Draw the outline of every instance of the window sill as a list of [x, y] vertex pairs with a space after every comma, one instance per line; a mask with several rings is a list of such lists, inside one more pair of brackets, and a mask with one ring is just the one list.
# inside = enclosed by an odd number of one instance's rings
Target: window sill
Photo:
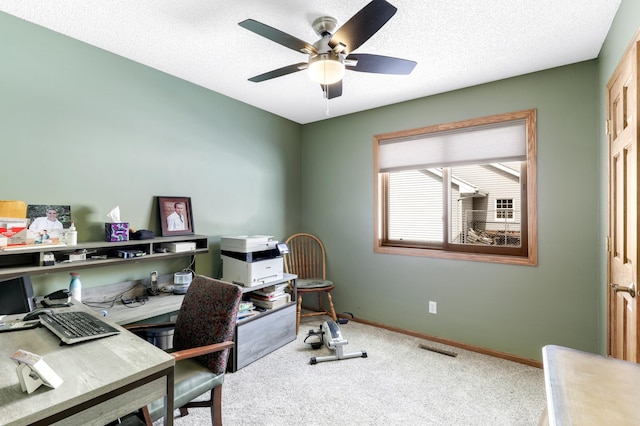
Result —
[[431, 249], [388, 246], [382, 246], [376, 243], [374, 247], [374, 253], [411, 256], [427, 257], [434, 258], [457, 260], [462, 260], [493, 263], [518, 265], [527, 266], [537, 266], [538, 262], [536, 253], [532, 254], [526, 257], [522, 256], [515, 256], [491, 254], [457, 252]]

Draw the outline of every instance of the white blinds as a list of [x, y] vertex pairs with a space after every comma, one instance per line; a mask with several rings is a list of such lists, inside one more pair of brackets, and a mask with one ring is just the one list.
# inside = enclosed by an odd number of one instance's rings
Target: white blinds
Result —
[[526, 161], [526, 128], [525, 119], [502, 123], [428, 134], [407, 138], [401, 138], [379, 142], [379, 171], [381, 172], [472, 164], [482, 164], [515, 161]]

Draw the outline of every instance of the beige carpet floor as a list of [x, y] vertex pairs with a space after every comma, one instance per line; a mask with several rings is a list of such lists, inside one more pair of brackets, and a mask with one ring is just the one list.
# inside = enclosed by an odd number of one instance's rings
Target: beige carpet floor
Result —
[[[305, 318], [296, 340], [238, 371], [226, 375], [223, 393], [223, 421], [226, 426], [299, 425], [329, 426], [342, 425], [444, 425], [520, 426], [537, 425], [546, 403], [543, 373], [541, 369], [455, 348], [351, 321], [340, 328], [344, 338], [349, 341], [344, 353], [366, 350], [368, 357], [326, 362], [310, 365], [310, 357], [334, 354], [325, 347], [315, 351], [303, 341], [309, 330], [318, 328], [323, 318]], [[175, 419], [175, 425], [211, 425], [207, 409], [192, 409], [187, 417]], [[452, 357], [420, 348], [420, 344], [455, 352], [458, 356]]]

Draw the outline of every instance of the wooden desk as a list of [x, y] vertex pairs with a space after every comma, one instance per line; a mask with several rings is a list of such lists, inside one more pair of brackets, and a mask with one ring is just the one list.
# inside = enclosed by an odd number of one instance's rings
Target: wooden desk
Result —
[[[231, 350], [228, 365], [228, 372], [234, 372], [296, 339], [296, 304], [297, 276], [293, 274], [284, 274], [281, 279], [249, 287], [239, 286], [245, 295], [262, 288], [289, 281], [293, 282], [293, 288], [292, 301], [285, 306], [274, 310], [270, 310], [251, 318], [240, 321], [236, 325], [234, 336], [234, 346]], [[117, 299], [113, 307], [108, 309], [107, 318], [121, 325], [148, 320], [161, 315], [170, 314], [179, 311], [184, 296], [170, 293], [162, 293], [157, 296], [152, 296], [143, 304], [135, 303], [127, 307]], [[127, 282], [83, 290], [83, 300], [112, 300], [122, 294], [129, 298], [134, 298], [140, 295], [146, 294], [144, 287], [132, 282]], [[100, 308], [94, 308], [99, 312]]]
[[[148, 320], [155, 317], [179, 311], [184, 295], [176, 295], [171, 292], [162, 292], [156, 296], [148, 296], [150, 298], [144, 304], [135, 302], [130, 305], [125, 306], [122, 302], [120, 297], [133, 299], [137, 296], [147, 296], [145, 285], [140, 281], [128, 281], [96, 287], [88, 287], [82, 291], [83, 302], [86, 302], [98, 316], [103, 309], [107, 311], [107, 319], [121, 325]], [[161, 285], [172, 285], [172, 275], [165, 275], [160, 277]]]
[[[167, 314], [178, 312], [180, 309], [184, 295], [175, 295], [172, 293], [162, 293], [157, 296], [150, 296], [148, 301], [146, 301], [144, 305], [135, 303], [128, 307], [124, 305], [119, 301], [111, 308], [107, 309], [107, 319], [121, 325], [123, 325], [148, 320], [152, 318]], [[100, 308], [94, 308], [94, 312], [101, 312]]]
[[640, 396], [640, 365], [559, 346], [550, 345], [543, 348], [543, 358], [548, 418], [541, 419], [541, 424], [562, 425], [598, 426], [603, 425], [640, 425], [637, 403]]
[[[173, 425], [173, 370], [175, 362], [173, 357], [116, 325], [122, 332], [118, 335], [62, 347], [58, 338], [45, 328], [38, 328], [30, 330], [0, 333], [0, 425], [47, 425], [51, 424], [72, 425], [91, 425], [102, 426], [139, 408], [159, 398], [165, 397], [169, 415], [165, 415], [165, 425]], [[19, 348], [42, 356], [46, 362], [65, 382], [55, 390], [43, 385], [30, 395], [21, 391], [16, 371], [17, 363], [9, 357]], [[73, 308], [89, 310], [89, 308], [79, 305]], [[17, 317], [9, 316], [5, 320]]]

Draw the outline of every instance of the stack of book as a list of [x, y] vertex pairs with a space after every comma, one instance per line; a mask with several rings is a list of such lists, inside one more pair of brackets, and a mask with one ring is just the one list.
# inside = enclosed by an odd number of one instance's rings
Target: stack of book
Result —
[[239, 307], [237, 317], [237, 321], [243, 320], [254, 316], [260, 312], [254, 308], [255, 307], [253, 303], [249, 301], [241, 301]]
[[286, 292], [288, 285], [287, 283], [282, 283], [255, 290], [249, 294], [250, 298], [249, 299], [256, 307], [266, 309], [274, 309], [285, 305], [291, 301], [291, 297], [289, 293]]

